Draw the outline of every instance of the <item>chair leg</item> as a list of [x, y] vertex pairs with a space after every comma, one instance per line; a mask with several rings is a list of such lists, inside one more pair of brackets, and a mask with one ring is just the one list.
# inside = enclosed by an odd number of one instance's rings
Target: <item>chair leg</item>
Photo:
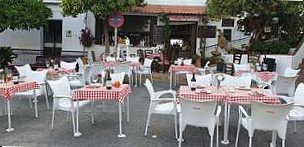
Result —
[[175, 116], [175, 136], [177, 140], [178, 138], [178, 133], [177, 122], [178, 124], [177, 119], [177, 114], [175, 114], [174, 118]]
[[252, 147], [252, 137], [250, 137], [249, 140], [249, 147]]
[[47, 107], [47, 109], [50, 109], [49, 105], [48, 96], [46, 88], [46, 86], [44, 86], [43, 90], [44, 88], [44, 94]]
[[285, 147], [285, 139], [282, 139], [282, 147]]
[[176, 87], [177, 83], [176, 85], [177, 81], [177, 74], [174, 74], [174, 80], [175, 84], [174, 84]]
[[146, 123], [145, 134], [143, 135], [147, 136], [147, 133], [150, 121], [151, 116], [150, 111], [149, 109], [147, 121]]
[[210, 141], [210, 147], [213, 147], [213, 136], [212, 134]]
[[150, 75], [151, 79], [152, 84], [153, 82], [152, 72]]
[[216, 131], [217, 131], [216, 134], [216, 147], [219, 147], [219, 118], [217, 118]]
[[239, 113], [240, 116], [239, 117], [237, 130], [237, 134], [235, 143], [235, 147], [239, 146], [238, 145], [238, 142], [240, 130], [241, 122], [241, 114]]
[[181, 147], [182, 139], [183, 141], [182, 133], [183, 131], [181, 126], [182, 122], [181, 124], [182, 120], [182, 116], [180, 113], [179, 118], [179, 140], [178, 138], [179, 143], [178, 146]]
[[91, 101], [91, 123], [94, 124], [94, 101]]
[[68, 123], [69, 119], [69, 112], [67, 111], [66, 120]]
[[142, 74], [140, 72], [140, 86], [142, 86]]
[[52, 116], [51, 125], [51, 129], [53, 130], [54, 123], [54, 119], [55, 107], [55, 103], [54, 105], [55, 99], [53, 99], [53, 103]]
[[277, 135], [276, 131], [273, 131], [272, 134], [272, 143], [271, 141], [272, 147], [276, 147], [276, 141]]

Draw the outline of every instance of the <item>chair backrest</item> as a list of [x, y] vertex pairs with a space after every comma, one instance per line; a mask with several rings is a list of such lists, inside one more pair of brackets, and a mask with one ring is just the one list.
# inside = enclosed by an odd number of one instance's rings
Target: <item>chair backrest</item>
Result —
[[238, 71], [242, 70], [247, 71], [245, 70], [250, 70], [250, 65], [248, 64], [233, 64], [234, 71], [235, 75]]
[[207, 62], [204, 67], [205, 71], [208, 67], [209, 68], [210, 61], [207, 61]]
[[241, 64], [242, 54], [243, 53], [234, 53], [233, 56], [233, 63]]
[[296, 70], [292, 69], [291, 67], [287, 67], [284, 72], [283, 76], [286, 77], [296, 77], [300, 71], [300, 69]]
[[70, 96], [71, 94], [70, 86], [68, 78], [65, 76], [64, 75], [61, 79], [57, 80], [48, 80], [46, 81], [47, 83], [50, 87], [52, 91], [54, 96], [59, 95], [61, 95]]
[[76, 61], [78, 65], [79, 69], [79, 73], [85, 74], [84, 73], [85, 71], [83, 62], [81, 58], [77, 58]]
[[249, 76], [241, 76], [243, 77], [238, 77], [234, 78], [236, 79], [236, 86], [242, 86], [251, 87], [252, 78]]
[[248, 54], [247, 59], [248, 57], [248, 63], [259, 63], [260, 58], [260, 54]]
[[208, 127], [210, 123], [213, 119], [212, 118], [214, 115], [216, 109], [217, 103], [216, 101], [212, 101], [198, 102], [188, 100], [181, 98], [180, 97], [181, 112], [182, 116], [181, 125], [183, 131], [187, 124], [188, 125], [199, 127]]
[[304, 83], [299, 83], [295, 91], [294, 97], [295, 103], [295, 104], [304, 105]]
[[155, 91], [154, 90], [153, 86], [150, 80], [148, 79], [146, 79], [146, 81], [144, 85], [145, 85], [147, 89], [150, 96], [150, 99], [155, 99], [154, 96]]
[[153, 50], [145, 50], [144, 53], [145, 53], [145, 57], [147, 57], [152, 54], [153, 54]]
[[124, 79], [125, 75], [125, 72], [120, 72], [122, 73], [117, 73], [109, 75], [111, 76], [113, 82], [118, 81], [121, 83], [119, 84], [123, 84]]
[[[266, 130], [279, 130], [279, 128], [284, 127], [283, 124], [285, 120], [286, 122], [286, 117], [289, 112], [292, 109], [293, 105], [291, 104], [283, 105], [275, 106], [277, 105], [272, 105], [256, 102], [252, 102], [251, 105], [252, 111], [251, 109], [252, 117], [252, 125], [253, 129]], [[287, 121], [286, 124], [287, 126]]]
[[145, 58], [144, 63], [144, 65], [142, 66], [146, 67], [151, 68], [151, 67], [153, 60], [154, 59], [151, 59]]
[[185, 63], [183, 64], [187, 65], [191, 65], [192, 63], [192, 59], [186, 59], [182, 61]]
[[114, 57], [112, 57], [108, 56], [107, 58], [106, 56], [106, 61], [109, 62], [115, 62], [116, 61]]
[[15, 67], [17, 70], [19, 74], [19, 76], [26, 76], [32, 71], [30, 65], [28, 64], [26, 64], [22, 66], [15, 66]]
[[46, 79], [46, 75], [48, 71], [46, 70], [42, 70], [44, 71], [30, 71], [30, 73], [26, 76], [25, 81], [27, 81], [34, 82], [32, 81], [39, 83], [44, 83]]
[[[208, 75], [195, 75], [197, 85], [198, 84], [210, 85], [212, 78], [211, 79], [211, 74], [206, 74]], [[190, 87], [191, 80], [193, 76], [192, 74], [188, 74], [186, 75], [187, 79], [187, 82]]]
[[237, 82], [235, 81], [237, 80], [236, 77], [230, 75], [224, 74], [224, 79], [221, 83], [221, 86], [236, 86]]
[[60, 67], [64, 69], [75, 69], [77, 64], [77, 61], [73, 62], [68, 63], [70, 62], [60, 61]]
[[128, 61], [135, 63], [138, 63], [139, 61], [139, 57], [128, 57], [127, 60]]

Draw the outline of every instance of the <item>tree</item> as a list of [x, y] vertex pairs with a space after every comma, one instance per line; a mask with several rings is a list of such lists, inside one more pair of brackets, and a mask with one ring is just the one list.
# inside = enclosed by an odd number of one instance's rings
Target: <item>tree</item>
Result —
[[[257, 41], [265, 39], [266, 31], [265, 33], [265, 28], [271, 28], [271, 33], [268, 33], [269, 36], [276, 36], [276, 37], [288, 34], [289, 37], [296, 39], [294, 36], [303, 36], [304, 16], [304, 3], [302, 2], [287, 1], [275, 0], [216, 0], [207, 0], [207, 14], [210, 18], [217, 19], [236, 17], [243, 18], [238, 21], [238, 30], [247, 33], [253, 32], [253, 35], [251, 41]], [[295, 41], [294, 39], [290, 42]]]
[[145, 5], [144, 0], [62, 0], [61, 6], [62, 10], [63, 16], [69, 16], [76, 17], [80, 14], [81, 14], [85, 13], [87, 17], [88, 12], [92, 12], [97, 20], [99, 19], [102, 20], [103, 24], [103, 28], [105, 35], [106, 54], [107, 53], [109, 53], [109, 39], [108, 28], [108, 24], [107, 20], [109, 15], [116, 11], [125, 12], [131, 9], [132, 7], [137, 6], [143, 6]]
[[52, 17], [52, 11], [40, 0], [0, 0], [0, 33], [8, 29], [14, 30], [18, 29], [25, 30], [36, 29], [40, 29], [41, 26], [47, 26], [49, 17]]

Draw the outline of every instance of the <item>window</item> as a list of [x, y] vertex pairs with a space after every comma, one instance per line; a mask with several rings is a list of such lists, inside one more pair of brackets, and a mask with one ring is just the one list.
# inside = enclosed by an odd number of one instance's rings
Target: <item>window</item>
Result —
[[234, 27], [234, 19], [223, 19], [222, 22], [222, 27]]
[[207, 26], [206, 38], [216, 38], [216, 26]]

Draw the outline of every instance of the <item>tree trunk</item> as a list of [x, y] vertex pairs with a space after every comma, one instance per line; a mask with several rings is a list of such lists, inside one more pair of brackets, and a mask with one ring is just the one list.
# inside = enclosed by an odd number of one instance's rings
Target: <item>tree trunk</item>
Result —
[[108, 25], [107, 21], [104, 19], [102, 20], [103, 24], [103, 29], [105, 37], [105, 53], [108, 54], [110, 53], [110, 45], [109, 38]]

